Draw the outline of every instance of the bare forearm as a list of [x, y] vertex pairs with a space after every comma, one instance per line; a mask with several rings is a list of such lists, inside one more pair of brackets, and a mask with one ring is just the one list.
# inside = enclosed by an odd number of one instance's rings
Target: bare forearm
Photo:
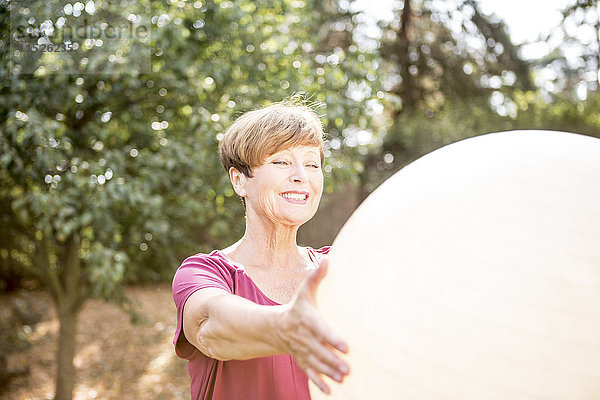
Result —
[[285, 352], [279, 337], [279, 326], [285, 306], [269, 306], [259, 305], [235, 295], [224, 294], [210, 298], [206, 304], [206, 317], [199, 321], [196, 336], [199, 348], [210, 357], [222, 360], [237, 359], [247, 359], [272, 355]]
[[185, 336], [188, 341], [209, 357], [221, 360], [237, 359], [242, 360], [280, 354], [290, 354], [307, 374], [324, 392], [329, 393], [329, 388], [322, 378], [324, 374], [339, 382], [349, 373], [349, 367], [345, 361], [340, 358], [340, 353], [347, 353], [347, 345], [331, 331], [318, 313], [315, 303], [315, 293], [318, 285], [327, 272], [327, 262], [323, 260], [319, 269], [309, 277], [299, 290], [292, 302], [286, 305], [274, 306], [260, 305], [220, 289], [208, 288], [197, 291], [188, 298], [184, 307], [183, 327]]

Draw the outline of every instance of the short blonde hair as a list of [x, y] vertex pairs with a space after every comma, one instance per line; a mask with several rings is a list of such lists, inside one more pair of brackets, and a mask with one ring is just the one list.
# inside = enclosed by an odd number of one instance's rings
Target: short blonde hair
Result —
[[226, 171], [233, 167], [248, 177], [252, 177], [251, 169], [262, 164], [267, 157], [278, 152], [295, 146], [306, 145], [319, 147], [322, 163], [324, 158], [323, 147], [323, 129], [321, 120], [315, 111], [308, 106], [282, 102], [260, 109], [244, 113], [229, 127], [219, 145], [219, 151], [220, 159]]

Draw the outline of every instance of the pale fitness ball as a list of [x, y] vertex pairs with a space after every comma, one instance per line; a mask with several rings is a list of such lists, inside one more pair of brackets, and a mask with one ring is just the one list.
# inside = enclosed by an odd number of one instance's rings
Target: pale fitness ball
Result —
[[344, 226], [334, 243], [329, 273], [318, 292], [318, 307], [334, 330], [350, 344], [348, 360], [353, 370], [342, 385], [332, 383], [333, 395], [325, 398], [312, 386], [313, 397], [345, 400], [388, 399], [506, 400], [521, 399], [600, 400], [600, 139], [575, 134], [549, 131], [511, 131], [480, 136], [449, 145], [419, 159], [390, 178], [363, 203]]

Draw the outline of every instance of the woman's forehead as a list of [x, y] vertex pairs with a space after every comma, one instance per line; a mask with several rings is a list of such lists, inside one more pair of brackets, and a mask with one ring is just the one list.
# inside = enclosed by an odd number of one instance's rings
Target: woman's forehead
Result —
[[290, 147], [276, 152], [269, 156], [270, 157], [278, 155], [290, 154], [311, 155], [320, 156], [320, 147], [311, 145], [302, 145], [298, 146]]

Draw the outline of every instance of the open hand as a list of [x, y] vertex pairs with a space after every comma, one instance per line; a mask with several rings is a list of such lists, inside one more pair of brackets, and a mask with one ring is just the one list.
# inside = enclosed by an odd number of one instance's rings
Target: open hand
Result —
[[323, 374], [340, 383], [349, 372], [349, 365], [340, 358], [340, 352], [347, 353], [347, 344], [335, 335], [327, 325], [316, 309], [316, 292], [320, 283], [327, 273], [328, 265], [327, 257], [323, 257], [319, 267], [302, 285], [296, 295], [283, 314], [280, 329], [278, 333], [286, 353], [292, 355], [311, 380], [325, 393], [330, 394], [330, 388], [323, 379]]

